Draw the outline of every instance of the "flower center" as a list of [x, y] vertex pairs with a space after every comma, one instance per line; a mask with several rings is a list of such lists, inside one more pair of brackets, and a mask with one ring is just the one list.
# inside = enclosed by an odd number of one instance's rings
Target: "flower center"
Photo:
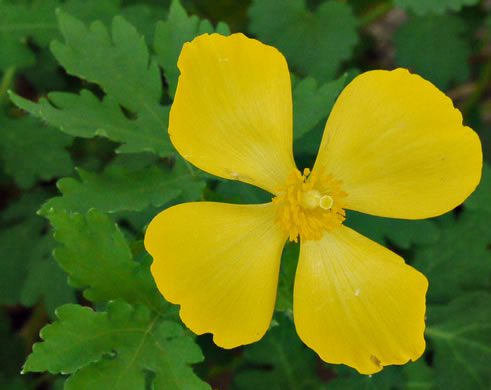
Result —
[[278, 206], [278, 216], [276, 220], [284, 231], [288, 232], [290, 241], [298, 242], [298, 235], [304, 241], [312, 240], [316, 241], [321, 239], [324, 231], [329, 231], [341, 225], [345, 219], [344, 203], [343, 199], [348, 195], [339, 188], [343, 181], [333, 179], [332, 175], [314, 172], [309, 176], [311, 170], [305, 169], [302, 176], [300, 171], [296, 169], [288, 175], [286, 185], [277, 188], [273, 203]]

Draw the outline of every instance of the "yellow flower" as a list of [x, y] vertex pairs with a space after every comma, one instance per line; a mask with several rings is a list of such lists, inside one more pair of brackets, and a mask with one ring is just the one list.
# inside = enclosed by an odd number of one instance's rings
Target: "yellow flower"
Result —
[[201, 36], [184, 45], [178, 63], [181, 74], [170, 116], [169, 135], [178, 152], [192, 164], [214, 175], [255, 185], [273, 194], [272, 202], [259, 205], [240, 205], [206, 202], [180, 204], [163, 211], [153, 219], [146, 232], [145, 247], [154, 259], [151, 270], [159, 290], [168, 301], [181, 305], [180, 318], [196, 334], [211, 332], [218, 347], [231, 348], [258, 341], [269, 328], [274, 309], [282, 249], [287, 239], [296, 240], [300, 237], [301, 247], [294, 288], [294, 321], [299, 337], [326, 362], [347, 364], [364, 374], [378, 373], [385, 365], [401, 364], [418, 359], [425, 349], [424, 330], [426, 278], [394, 253], [343, 225], [345, 209], [386, 217], [412, 219], [433, 217], [453, 209], [467, 198], [481, 180], [482, 154], [479, 138], [473, 130], [462, 125], [462, 116], [446, 96], [429, 82], [403, 69], [366, 72], [355, 78], [342, 92], [330, 114], [312, 173], [297, 171], [292, 152], [292, 103], [290, 77], [285, 57], [274, 48], [239, 34], [226, 37], [214, 34]]

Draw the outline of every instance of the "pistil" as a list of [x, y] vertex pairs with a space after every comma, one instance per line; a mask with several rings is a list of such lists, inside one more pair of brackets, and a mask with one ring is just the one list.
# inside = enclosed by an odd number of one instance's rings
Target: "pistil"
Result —
[[292, 171], [288, 177], [286, 184], [277, 189], [277, 195], [272, 202], [278, 206], [278, 216], [277, 221], [283, 230], [288, 233], [290, 241], [298, 242], [299, 235], [303, 241], [314, 240], [320, 240], [324, 234], [341, 225], [345, 219], [344, 203], [343, 199], [348, 195], [339, 188], [342, 182], [338, 180], [334, 180], [333, 176], [323, 173], [312, 173], [306, 168], [302, 174], [297, 170]]

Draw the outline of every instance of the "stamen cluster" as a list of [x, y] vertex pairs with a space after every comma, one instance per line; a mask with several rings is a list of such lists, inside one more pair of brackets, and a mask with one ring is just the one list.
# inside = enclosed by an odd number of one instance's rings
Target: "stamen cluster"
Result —
[[296, 169], [289, 174], [286, 184], [276, 189], [277, 196], [271, 201], [278, 206], [278, 216], [276, 220], [284, 231], [288, 232], [290, 241], [298, 242], [298, 235], [303, 242], [310, 240], [318, 241], [322, 238], [324, 231], [330, 231], [343, 223], [345, 216], [343, 199], [348, 195], [341, 188], [342, 180], [337, 180], [330, 174], [313, 172], [312, 175], [307, 167], [303, 173]]

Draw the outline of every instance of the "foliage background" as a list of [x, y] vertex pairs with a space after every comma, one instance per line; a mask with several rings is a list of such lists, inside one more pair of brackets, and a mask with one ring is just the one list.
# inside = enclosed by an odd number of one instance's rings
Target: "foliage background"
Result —
[[[1, 390], [54, 389], [316, 389], [489, 389], [491, 360], [491, 301], [489, 296], [491, 265], [491, 139], [490, 134], [491, 2], [474, 0], [326, 0], [185, 0], [179, 1], [67, 0], [0, 0], [0, 293], [0, 386]], [[276, 312], [272, 327], [261, 342], [231, 351], [218, 349], [207, 335], [195, 338], [179, 321], [176, 308], [164, 301], [157, 291], [148, 270], [151, 260], [141, 245], [145, 226], [159, 210], [180, 202], [200, 199], [248, 203], [267, 201], [269, 196], [247, 185], [220, 180], [203, 173], [183, 161], [174, 151], [165, 131], [178, 75], [176, 61], [182, 44], [200, 33], [216, 31], [225, 34], [241, 31], [279, 48], [287, 57], [293, 79], [295, 156], [300, 167], [312, 166], [326, 118], [339, 92], [359, 72], [379, 68], [406, 67], [432, 81], [449, 95], [464, 114], [464, 122], [480, 133], [486, 162], [481, 186], [461, 207], [441, 217], [423, 221], [391, 220], [350, 213], [346, 223], [400, 254], [430, 279], [427, 318], [427, 351], [419, 361], [400, 367], [389, 367], [374, 376], [360, 376], [350, 368], [324, 364], [296, 337], [291, 316], [292, 287], [298, 247], [289, 244], [284, 251]]]

